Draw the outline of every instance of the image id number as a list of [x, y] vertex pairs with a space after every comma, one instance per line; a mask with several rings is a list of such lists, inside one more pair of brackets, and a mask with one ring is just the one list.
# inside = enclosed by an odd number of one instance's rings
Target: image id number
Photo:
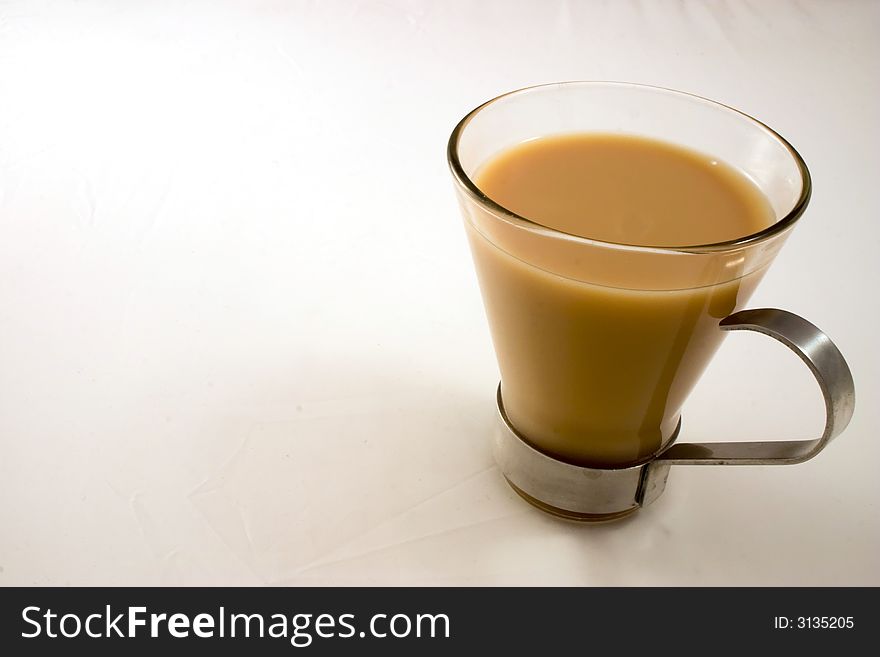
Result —
[[823, 616], [804, 616], [794, 617], [776, 616], [774, 619], [774, 629], [850, 629], [854, 627], [854, 617], [850, 616], [845, 617]]

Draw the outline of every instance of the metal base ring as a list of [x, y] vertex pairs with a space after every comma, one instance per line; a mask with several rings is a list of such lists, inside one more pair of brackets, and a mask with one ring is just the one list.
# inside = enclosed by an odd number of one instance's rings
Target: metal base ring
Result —
[[[669, 468], [668, 464], [650, 460], [634, 466], [614, 469], [591, 468], [573, 464], [552, 457], [532, 447], [512, 426], [505, 412], [499, 387], [497, 396], [498, 421], [493, 441], [493, 452], [496, 462], [510, 485], [522, 498], [543, 511], [567, 519], [588, 522], [601, 522], [624, 518], [656, 499], [664, 490]], [[680, 421], [669, 443], [674, 442], [680, 428]]]

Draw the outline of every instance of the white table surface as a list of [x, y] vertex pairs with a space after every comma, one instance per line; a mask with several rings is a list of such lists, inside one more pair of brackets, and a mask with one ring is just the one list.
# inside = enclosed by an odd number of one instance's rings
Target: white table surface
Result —
[[[878, 311], [880, 92], [880, 5], [876, 2], [361, 2], [3, 2], [0, 14], [0, 584], [551, 585], [880, 585]], [[814, 173], [814, 201], [750, 305], [784, 307], [804, 315], [829, 333], [849, 359], [857, 385], [857, 410], [849, 430], [814, 461], [793, 467], [675, 468], [664, 496], [629, 522], [586, 527], [553, 519], [524, 504], [507, 486], [488, 453], [497, 369], [445, 158], [446, 138], [458, 119], [481, 101], [524, 85], [568, 79], [627, 80], [687, 90], [738, 107], [775, 127], [798, 147]], [[765, 337], [740, 333], [728, 339], [685, 408], [683, 439], [804, 438], [820, 434], [823, 416], [818, 388], [797, 358]]]

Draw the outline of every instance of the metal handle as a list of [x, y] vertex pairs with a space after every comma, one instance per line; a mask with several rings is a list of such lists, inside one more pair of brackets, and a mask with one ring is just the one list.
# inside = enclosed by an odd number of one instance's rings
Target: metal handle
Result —
[[720, 323], [720, 328], [727, 331], [750, 330], [768, 335], [783, 343], [798, 355], [812, 371], [822, 391], [826, 408], [826, 422], [823, 434], [816, 440], [761, 442], [736, 442], [675, 444], [657, 457], [652, 466], [685, 465], [775, 465], [800, 463], [812, 458], [845, 429], [853, 414], [855, 399], [854, 382], [849, 368], [842, 354], [826, 334], [804, 318], [783, 310], [766, 308], [740, 311], [729, 316]]
[[505, 476], [519, 494], [546, 511], [569, 518], [592, 520], [618, 518], [653, 502], [662, 494], [672, 465], [749, 465], [792, 464], [806, 461], [817, 454], [848, 425], [854, 409], [854, 385], [851, 373], [841, 353], [825, 334], [805, 319], [786, 311], [775, 309], [741, 310], [720, 322], [721, 330], [751, 330], [766, 334], [785, 344], [805, 362], [819, 383], [826, 405], [825, 431], [818, 439], [797, 441], [674, 444], [647, 463], [616, 469], [593, 468], [571, 464], [554, 458], [532, 447], [512, 426], [505, 412], [499, 387], [498, 394], [499, 424], [493, 442], [495, 458]]

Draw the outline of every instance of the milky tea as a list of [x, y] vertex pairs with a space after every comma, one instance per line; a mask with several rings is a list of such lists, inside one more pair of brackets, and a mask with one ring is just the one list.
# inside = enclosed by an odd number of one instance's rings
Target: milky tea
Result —
[[[572, 258], [565, 239], [519, 242], [515, 233], [488, 239], [478, 220], [465, 222], [501, 372], [504, 407], [511, 422], [530, 443], [551, 455], [573, 463], [597, 467], [625, 465], [649, 458], [673, 437], [683, 403], [724, 336], [717, 322], [742, 307], [759, 281], [764, 269], [729, 278], [707, 276], [713, 283], [689, 289], [662, 289], [637, 259], [615, 258], [606, 263], [574, 262], [572, 266], [603, 268], [606, 280], [627, 280], [625, 287], [592, 283], [589, 276], [568, 278], [540, 265]], [[706, 245], [738, 239], [764, 229], [777, 221], [769, 202], [749, 178], [725, 163], [680, 146], [640, 137], [599, 133], [583, 133], [532, 139], [500, 153], [483, 164], [473, 177], [479, 190], [498, 205], [541, 226], [573, 236], [628, 245], [663, 247]]]

